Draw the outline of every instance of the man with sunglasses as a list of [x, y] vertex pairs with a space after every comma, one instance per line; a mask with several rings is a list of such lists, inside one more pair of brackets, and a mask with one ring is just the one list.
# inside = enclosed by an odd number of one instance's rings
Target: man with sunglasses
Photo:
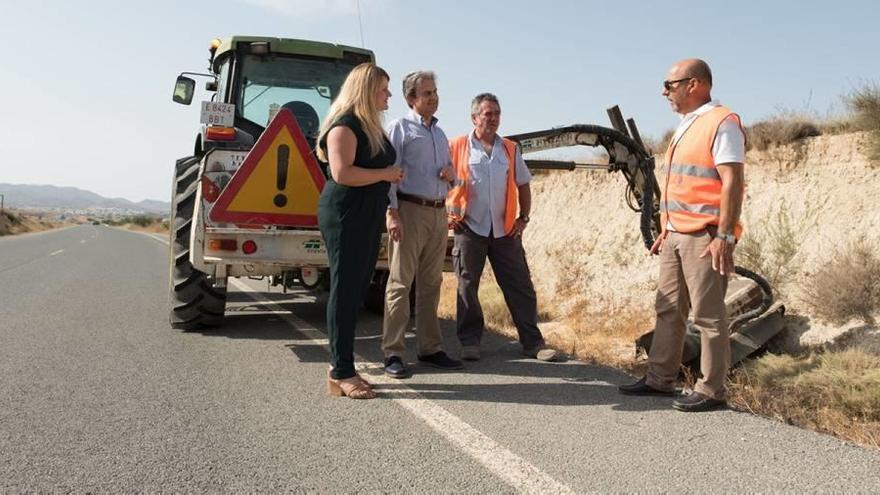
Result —
[[630, 395], [657, 395], [672, 396], [679, 372], [689, 309], [693, 309], [693, 322], [701, 337], [701, 376], [691, 394], [672, 402], [675, 409], [688, 412], [706, 411], [726, 406], [726, 377], [730, 362], [729, 332], [724, 301], [728, 275], [734, 271], [733, 253], [742, 230], [739, 220], [744, 192], [745, 135], [739, 116], [711, 98], [712, 76], [708, 63], [698, 59], [687, 59], [676, 63], [669, 70], [662, 94], [668, 100], [673, 111], [683, 116], [666, 152], [667, 176], [662, 187], [661, 208], [662, 232], [649, 252], [660, 255], [660, 269], [656, 302], [657, 322], [649, 357], [647, 375], [634, 384], [621, 386], [620, 392]]

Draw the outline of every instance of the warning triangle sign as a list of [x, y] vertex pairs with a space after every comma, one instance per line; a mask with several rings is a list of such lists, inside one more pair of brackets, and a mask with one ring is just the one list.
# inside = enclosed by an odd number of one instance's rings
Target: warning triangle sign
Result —
[[260, 137], [219, 197], [210, 212], [211, 221], [256, 225], [317, 226], [318, 199], [325, 183], [325, 178], [310, 150], [303, 134], [291, 111], [282, 107]]

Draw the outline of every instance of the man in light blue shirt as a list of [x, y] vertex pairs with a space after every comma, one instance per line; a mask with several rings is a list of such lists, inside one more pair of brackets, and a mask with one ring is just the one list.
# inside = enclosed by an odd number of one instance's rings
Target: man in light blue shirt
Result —
[[[506, 211], [508, 163], [500, 137], [496, 135], [489, 152], [474, 132], [468, 135], [470, 142], [470, 192], [468, 208], [465, 223], [471, 231], [481, 236], [499, 238], [506, 236], [504, 225], [504, 218]], [[525, 200], [525, 195], [529, 196], [528, 203], [530, 207], [530, 187], [531, 175], [520, 153], [515, 154], [515, 185], [523, 191], [519, 195], [521, 200]], [[528, 219], [528, 210], [524, 209], [523, 218]], [[526, 228], [524, 224], [520, 229], [519, 233]]]
[[484, 92], [473, 99], [471, 113], [474, 129], [469, 135], [455, 138], [450, 142], [450, 152], [457, 180], [446, 201], [450, 216], [455, 225], [455, 240], [453, 260], [458, 281], [457, 302], [457, 333], [462, 346], [462, 359], [477, 361], [480, 357], [480, 341], [485, 323], [478, 295], [479, 286], [486, 260], [490, 262], [517, 330], [524, 355], [544, 361], [556, 361], [559, 356], [555, 350], [547, 348], [537, 323], [537, 300], [521, 240], [522, 233], [528, 224], [531, 205], [530, 174], [515, 143], [497, 136], [501, 112], [497, 96]]
[[397, 164], [405, 171], [404, 179], [399, 185], [392, 184], [389, 194], [390, 203], [386, 220], [389, 237], [389, 278], [387, 282], [382, 346], [385, 357], [385, 374], [395, 378], [405, 378], [411, 374], [405, 365], [405, 333], [410, 321], [410, 295], [413, 284], [416, 280], [415, 294], [417, 356], [420, 363], [443, 369], [461, 369], [462, 363], [447, 356], [442, 347], [442, 340], [437, 313], [448, 234], [448, 224], [445, 209], [445, 199], [454, 175], [450, 163], [448, 140], [434, 117], [439, 103], [434, 72], [419, 71], [408, 74], [403, 80], [403, 94], [411, 111], [407, 115], [392, 122], [388, 130], [389, 138], [397, 153]]

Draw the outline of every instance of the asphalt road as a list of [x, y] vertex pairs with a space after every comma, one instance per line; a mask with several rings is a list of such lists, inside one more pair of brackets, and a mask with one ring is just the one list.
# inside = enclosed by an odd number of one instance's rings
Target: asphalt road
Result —
[[[303, 294], [266, 293], [265, 281], [237, 281], [230, 294], [226, 326], [213, 331], [179, 332], [167, 324], [167, 243], [154, 236], [89, 225], [55, 231], [0, 239], [0, 491], [116, 492], [149, 491], [202, 492], [235, 491], [463, 493], [552, 492], [627, 492], [880, 491], [880, 452], [849, 445], [836, 439], [733, 410], [691, 415], [670, 410], [670, 399], [618, 396], [616, 386], [631, 379], [618, 371], [577, 362], [550, 364], [521, 359], [516, 344], [498, 337], [486, 338], [483, 360], [455, 373], [419, 368], [409, 381], [384, 380], [374, 363], [380, 362], [381, 319], [363, 314], [356, 350], [381, 389], [379, 400], [359, 401], [326, 396], [327, 351], [323, 323], [324, 304]], [[452, 322], [443, 322], [449, 350], [457, 355]]]

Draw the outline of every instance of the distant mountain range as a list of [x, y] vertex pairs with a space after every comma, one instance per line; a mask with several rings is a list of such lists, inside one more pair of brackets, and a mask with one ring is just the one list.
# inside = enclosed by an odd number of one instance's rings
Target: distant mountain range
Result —
[[4, 195], [4, 204], [9, 207], [64, 208], [76, 210], [88, 210], [115, 209], [146, 213], [161, 214], [167, 214], [170, 209], [170, 203], [156, 200], [145, 200], [138, 202], [134, 202], [121, 198], [106, 198], [90, 191], [72, 187], [61, 187], [49, 185], [31, 185], [0, 183], [0, 194]]

